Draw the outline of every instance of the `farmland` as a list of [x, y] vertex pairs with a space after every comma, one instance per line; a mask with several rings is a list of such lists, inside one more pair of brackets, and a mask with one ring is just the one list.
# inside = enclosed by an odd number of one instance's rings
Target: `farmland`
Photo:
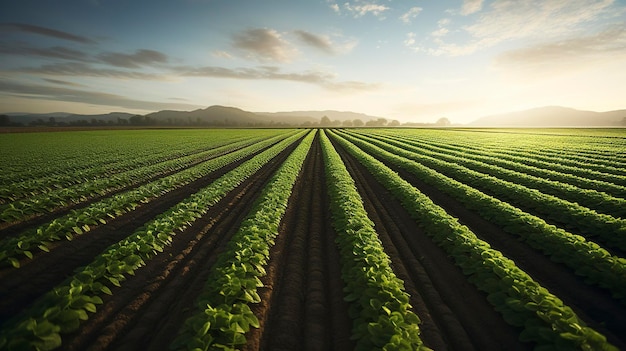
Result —
[[626, 132], [622, 129], [253, 129], [196, 129], [192, 130], [105, 130], [0, 135], [0, 349], [123, 350], [200, 349], [285, 350], [412, 349], [457, 350], [626, 350]]

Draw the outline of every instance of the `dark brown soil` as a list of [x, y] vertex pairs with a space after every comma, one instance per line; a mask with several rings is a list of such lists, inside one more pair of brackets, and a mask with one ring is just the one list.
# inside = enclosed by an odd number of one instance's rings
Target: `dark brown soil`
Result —
[[131, 234], [145, 223], [236, 167], [255, 155], [251, 155], [241, 160], [228, 165], [187, 185], [169, 192], [123, 215], [108, 221], [106, 225], [101, 225], [86, 233], [76, 237], [71, 241], [60, 241], [53, 247], [49, 253], [41, 252], [35, 255], [32, 260], [26, 258], [21, 260], [22, 265], [19, 269], [7, 268], [0, 270], [0, 323], [13, 315], [71, 275], [74, 270], [91, 262], [93, 258], [109, 246], [121, 240]]
[[[68, 201], [67, 205], [58, 207], [44, 213], [34, 214], [22, 220], [11, 222], [6, 222], [0, 223], [0, 238], [15, 236], [28, 229], [41, 225], [54, 219], [67, 214], [73, 210], [81, 209], [101, 200], [146, 184], [195, 166], [201, 163], [223, 155], [228, 152], [223, 153], [202, 157], [185, 166], [175, 170], [163, 172], [133, 183], [129, 185], [115, 188], [111, 188], [100, 194], [82, 198], [75, 202]], [[233, 152], [242, 148], [238, 148], [229, 152]], [[198, 153], [207, 150], [197, 150]], [[203, 183], [200, 179], [196, 182]]]
[[611, 297], [609, 292], [603, 289], [586, 284], [582, 278], [576, 275], [564, 264], [553, 262], [545, 255], [513, 237], [494, 224], [487, 221], [457, 201], [422, 182], [414, 176], [401, 172], [402, 176], [413, 184], [449, 213], [458, 218], [461, 223], [466, 225], [478, 236], [489, 243], [495, 249], [500, 251], [506, 256], [514, 260], [517, 265], [569, 306], [590, 326], [606, 335], [610, 341], [622, 349], [626, 349], [626, 307]]
[[350, 339], [352, 324], [348, 315], [348, 306], [343, 300], [343, 283], [341, 279], [338, 250], [334, 242], [335, 233], [330, 225], [330, 215], [324, 177], [324, 167], [319, 140], [316, 137], [291, 196], [286, 213], [281, 223], [278, 239], [270, 252], [270, 261], [267, 269], [268, 275], [262, 279], [265, 286], [260, 293], [262, 302], [252, 308], [260, 320], [261, 328], [251, 330], [244, 350], [347, 350], [354, 349], [354, 344]]
[[397, 200], [361, 165], [339, 146], [335, 145], [353, 178], [362, 197], [369, 216], [374, 222], [386, 253], [390, 256], [394, 271], [404, 282], [415, 312], [422, 321], [421, 328], [424, 344], [436, 350], [528, 350], [532, 346], [518, 341], [519, 330], [508, 325], [486, 300], [486, 295], [471, 285], [458, 267], [452, 262], [444, 251], [434, 244]]
[[553, 262], [547, 256], [507, 233], [500, 227], [484, 219], [480, 215], [453, 198], [447, 195], [408, 172], [394, 166], [388, 165], [401, 176], [453, 216], [458, 218], [461, 223], [469, 227], [478, 237], [487, 242], [495, 249], [500, 251], [507, 257], [515, 261], [516, 265], [526, 272], [575, 311], [588, 325], [605, 335], [609, 341], [621, 349], [626, 349], [626, 307], [611, 297], [609, 292], [598, 287], [586, 284], [582, 278], [574, 274], [571, 269], [560, 263]]
[[264, 185], [295, 147], [297, 143], [286, 149], [209, 210], [209, 212], [186, 229], [175, 236], [173, 243], [128, 278], [121, 288], [114, 289], [113, 293], [90, 319], [82, 324], [79, 332], [64, 338], [64, 350], [161, 350], [167, 347], [174, 339], [178, 330], [184, 321], [195, 308], [195, 301], [205, 285], [213, 264], [226, 244], [238, 228], [238, 224], [245, 218]]

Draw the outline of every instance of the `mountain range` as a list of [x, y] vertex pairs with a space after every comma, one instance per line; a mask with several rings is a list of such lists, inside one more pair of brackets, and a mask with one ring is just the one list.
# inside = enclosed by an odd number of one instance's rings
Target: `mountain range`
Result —
[[[152, 124], [165, 125], [264, 126], [262, 125], [293, 126], [311, 125], [319, 122], [324, 116], [333, 121], [360, 120], [365, 123], [369, 121], [385, 118], [356, 112], [327, 110], [321, 111], [261, 112], [249, 112], [235, 107], [211, 106], [207, 108], [190, 111], [177, 111], [165, 110], [147, 114], [143, 116], [120, 112], [95, 115], [88, 115], [64, 113], [33, 114], [27, 113], [6, 113], [11, 123], [32, 124], [42, 123], [71, 124], [81, 123], [102, 124], [127, 124], [148, 125]], [[564, 107], [550, 106], [515, 112], [493, 115], [480, 118], [466, 125], [470, 127], [626, 127], [626, 110], [620, 110], [605, 112], [584, 111]], [[433, 125], [424, 123], [424, 126]]]

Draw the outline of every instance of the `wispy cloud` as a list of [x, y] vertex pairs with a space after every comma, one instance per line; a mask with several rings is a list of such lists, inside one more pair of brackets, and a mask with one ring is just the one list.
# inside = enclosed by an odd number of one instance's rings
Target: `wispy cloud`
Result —
[[30, 84], [25, 84], [6, 80], [0, 82], [0, 92], [6, 94], [25, 98], [83, 103], [104, 106], [109, 106], [119, 108], [146, 110], [157, 110], [170, 109], [189, 110], [201, 107], [193, 104], [159, 102], [132, 99], [120, 95], [90, 91], [83, 89], [75, 89], [42, 85]]
[[495, 63], [497, 67], [519, 70], [525, 72], [533, 71], [539, 73], [553, 73], [558, 74], [565, 66], [568, 70], [570, 65], [575, 64], [581, 66], [598, 64], [598, 60], [626, 60], [626, 29], [622, 26], [614, 26], [598, 33], [591, 35], [548, 42], [505, 52], [496, 58]]
[[329, 54], [334, 54], [335, 50], [331, 41], [328, 37], [324, 36], [317, 35], [303, 30], [296, 30], [294, 32], [299, 39], [306, 44]]
[[141, 49], [132, 54], [129, 54], [113, 52], [109, 52], [101, 54], [98, 56], [100, 60], [113, 66], [128, 68], [138, 68], [142, 66], [163, 63], [168, 63], [168, 57], [163, 53], [157, 51], [144, 49]]
[[[585, 24], [594, 22], [615, 9], [613, 0], [526, 0], [522, 1], [502, 0], [496, 0], [490, 6], [488, 10], [483, 10], [474, 23], [460, 28], [470, 38], [463, 42], [447, 42], [439, 38], [434, 38], [435, 48], [429, 48], [427, 51], [434, 55], [440, 55], [457, 56], [470, 54], [482, 49], [491, 47], [504, 42], [519, 39], [527, 39], [540, 40], [559, 37], [565, 35], [570, 35], [575, 32], [579, 34]], [[478, 8], [478, 2], [466, 1], [467, 13]]]
[[85, 85], [72, 82], [54, 79], [44, 78], [43, 80], [50, 83], [58, 85], [68, 86], [79, 87], [85, 87]]
[[298, 82], [317, 85], [330, 90], [351, 91], [360, 91], [373, 90], [378, 88], [380, 84], [354, 81], [335, 82], [335, 75], [330, 73], [312, 70], [301, 72], [283, 72], [278, 66], [261, 66], [253, 68], [230, 68], [214, 66], [191, 67], [181, 66], [176, 69], [176, 74], [181, 76], [198, 77], [228, 78], [237, 79], [266, 80], [281, 80]]
[[374, 3], [358, 4], [351, 4], [348, 2], [344, 3], [344, 8], [349, 12], [356, 18], [364, 16], [370, 14], [377, 17], [382, 16], [384, 12], [391, 9], [387, 6]]
[[462, 16], [466, 16], [478, 12], [482, 9], [483, 1], [484, 0], [464, 0], [463, 5], [460, 12]]
[[350, 51], [357, 45], [357, 41], [353, 40], [343, 40], [343, 42], [334, 42], [329, 36], [323, 35], [314, 34], [307, 31], [301, 30], [295, 30], [294, 33], [299, 40], [300, 41], [305, 44], [328, 54], [344, 54]]
[[154, 80], [164, 80], [168, 77], [162, 74], [157, 74], [134, 71], [130, 71], [106, 68], [100, 68], [88, 64], [76, 62], [67, 62], [63, 63], [59, 63], [43, 65], [36, 67], [25, 67], [14, 71], [23, 73], [40, 74], [58, 76], [72, 76], [95, 77], [113, 78], [120, 79], [131, 79]]
[[401, 21], [407, 24], [411, 23], [412, 19], [417, 17], [417, 16], [423, 9], [420, 7], [412, 7], [400, 17]]
[[4, 42], [0, 42], [0, 53], [8, 55], [35, 56], [78, 61], [88, 61], [89, 57], [85, 52], [60, 46], [44, 48], [33, 47], [21, 44], [11, 44]]
[[17, 31], [41, 35], [49, 37], [71, 41], [84, 44], [93, 44], [97, 42], [89, 38], [45, 27], [38, 26], [29, 24], [19, 23], [5, 23], [0, 25], [0, 30], [5, 31]]
[[232, 38], [232, 46], [237, 49], [244, 51], [247, 57], [263, 62], [289, 62], [297, 55], [297, 51], [290, 43], [283, 39], [281, 34], [274, 29], [260, 28], [250, 29], [235, 34]]

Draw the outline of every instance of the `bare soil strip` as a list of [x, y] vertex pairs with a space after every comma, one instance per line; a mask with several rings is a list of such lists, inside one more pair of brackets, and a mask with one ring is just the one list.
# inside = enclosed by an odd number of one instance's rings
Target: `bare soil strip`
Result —
[[265, 286], [261, 292], [262, 302], [252, 309], [260, 319], [261, 328], [253, 330], [247, 335], [248, 341], [244, 349], [249, 351], [256, 350], [343, 350], [354, 349], [354, 344], [350, 339], [352, 323], [348, 315], [348, 304], [344, 302], [338, 251], [334, 242], [335, 233], [330, 225], [330, 215], [324, 177], [324, 166], [318, 136], [314, 141], [299, 178], [292, 193], [286, 213], [281, 223], [279, 236], [276, 243], [271, 250], [267, 276], [262, 279]]
[[[72, 210], [83, 208], [103, 199], [138, 187], [154, 181], [158, 179], [163, 178], [195, 166], [201, 163], [218, 157], [230, 152], [236, 151], [244, 147], [241, 147], [234, 150], [214, 155], [206, 156], [186, 166], [179, 169], [158, 174], [131, 185], [113, 189], [103, 195], [94, 195], [78, 203], [70, 203], [65, 206], [61, 206], [47, 213], [37, 214], [31, 216], [24, 220], [20, 221], [5, 223], [0, 223], [0, 238], [14, 236], [28, 229], [45, 223], [59, 217], [67, 214]], [[199, 150], [197, 153], [203, 152], [208, 150]]]
[[41, 252], [35, 255], [33, 259], [23, 259], [19, 269], [7, 268], [0, 271], [0, 323], [9, 318], [66, 278], [72, 274], [73, 270], [87, 264], [107, 247], [123, 239], [147, 222], [231, 170], [253, 157], [255, 154], [228, 165], [208, 175], [185, 186], [167, 193], [134, 210], [112, 220], [82, 235], [76, 237], [71, 241], [59, 241], [57, 246], [48, 253]]
[[405, 287], [411, 298], [415, 313], [421, 318], [422, 337], [426, 345], [436, 350], [531, 350], [532, 345], [519, 342], [518, 337], [520, 330], [509, 326], [487, 301], [485, 295], [469, 283], [459, 268], [447, 257], [446, 253], [434, 244], [396, 199], [359, 163], [339, 146], [335, 145], [353, 178], [362, 197], [369, 216], [374, 222], [385, 250], [391, 259], [393, 269], [397, 276], [405, 282]]
[[260, 170], [210, 209], [208, 213], [191, 226], [175, 236], [172, 244], [142, 267], [119, 288], [113, 290], [113, 295], [106, 298], [104, 303], [90, 319], [83, 324], [78, 332], [65, 338], [63, 350], [159, 350], [166, 349], [176, 336], [176, 332], [195, 307], [196, 300], [203, 288], [212, 266], [227, 243], [238, 228], [239, 223], [246, 217], [263, 187], [296, 146], [297, 141], [268, 163]]
[[429, 197], [434, 202], [471, 229], [478, 237], [487, 242], [495, 249], [500, 251], [507, 257], [515, 261], [516, 265], [529, 274], [538, 282], [570, 307], [591, 327], [605, 335], [609, 341], [620, 349], [626, 350], [626, 307], [611, 297], [610, 293], [603, 289], [586, 284], [583, 278], [575, 275], [571, 270], [563, 264], [553, 262], [546, 256], [504, 231], [496, 225], [484, 219], [463, 204], [422, 181], [415, 176], [401, 169], [389, 166], [403, 178]]

